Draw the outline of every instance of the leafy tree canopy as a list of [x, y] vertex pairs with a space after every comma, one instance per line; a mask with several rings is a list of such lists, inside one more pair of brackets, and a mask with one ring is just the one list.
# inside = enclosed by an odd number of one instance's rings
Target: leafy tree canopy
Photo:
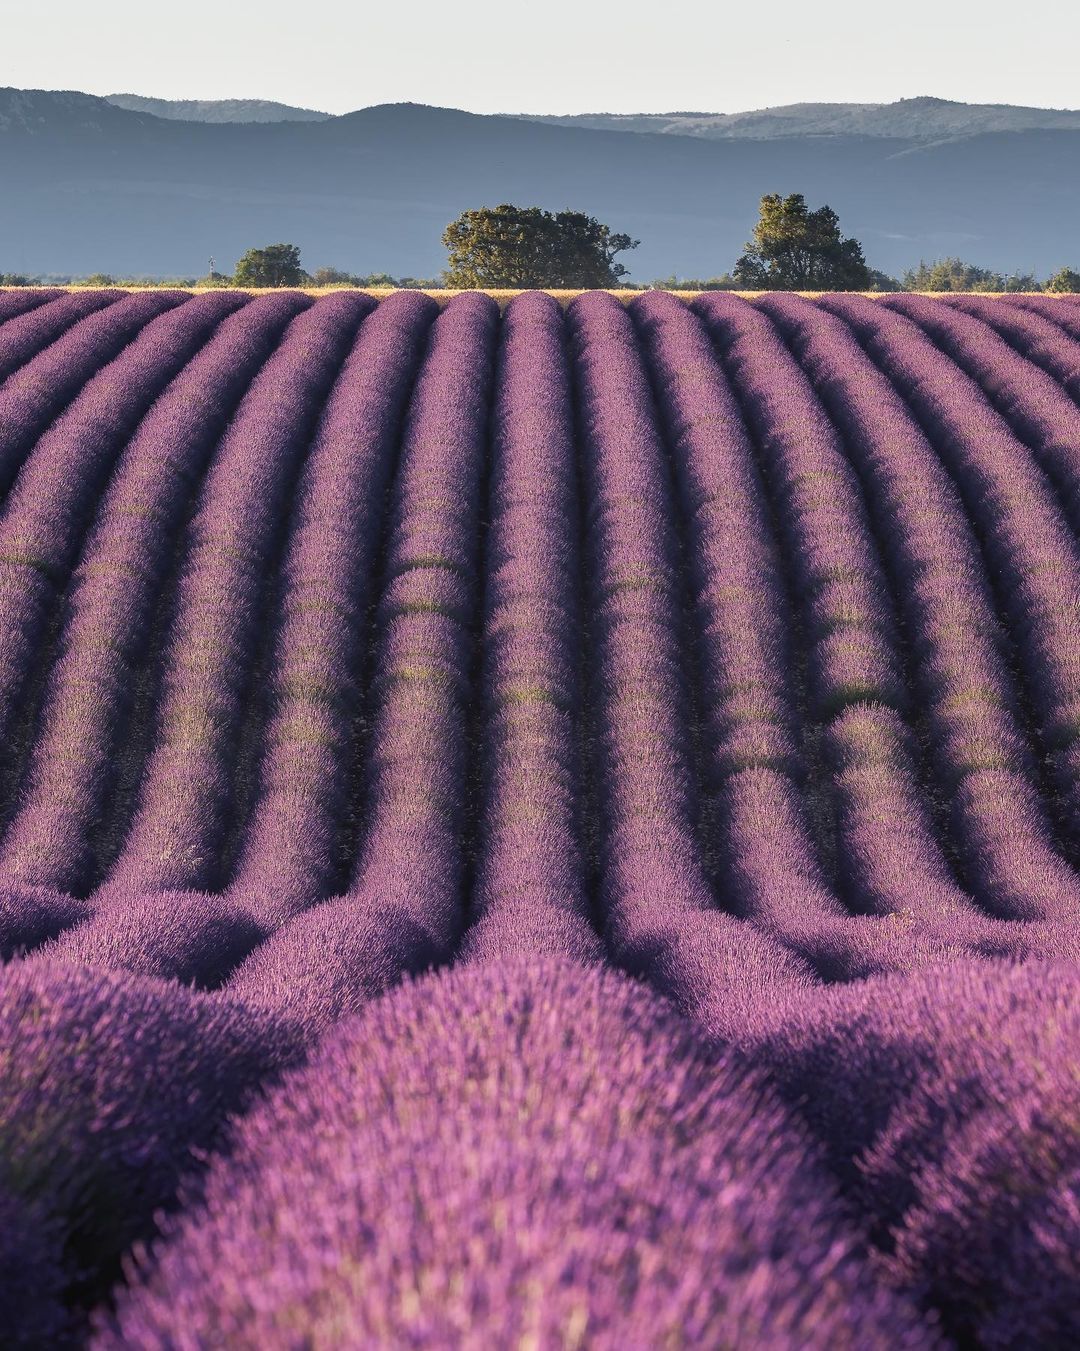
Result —
[[1045, 289], [1049, 292], [1062, 293], [1080, 293], [1080, 273], [1067, 267], [1063, 267], [1049, 278], [1045, 285]]
[[318, 287], [341, 286], [353, 286], [355, 283], [353, 275], [341, 269], [330, 266], [324, 266], [315, 269], [311, 276], [311, 284]]
[[292, 244], [280, 243], [248, 250], [238, 261], [232, 283], [239, 287], [264, 288], [303, 286], [310, 280], [301, 265], [299, 247]]
[[564, 288], [582, 289], [615, 287], [629, 270], [615, 259], [617, 254], [637, 247], [638, 242], [581, 212], [567, 211], [552, 213], [536, 207], [501, 206], [466, 211], [446, 228], [442, 239], [450, 254], [444, 282], [449, 288]]
[[802, 194], [793, 194], [785, 198], [777, 194], [768, 194], [761, 199], [759, 220], [744, 253], [735, 264], [734, 277], [741, 288], [760, 290], [865, 290], [871, 287], [871, 275], [858, 240], [841, 236], [837, 213], [826, 205], [814, 211], [809, 210]]
[[32, 285], [30, 279], [22, 274], [10, 273], [0, 273], [0, 286], [5, 287], [20, 287]]
[[922, 260], [917, 268], [904, 272], [903, 287], [905, 291], [960, 292], [1040, 291], [1041, 287], [1035, 275], [1018, 273], [1007, 275], [968, 263], [956, 256], [928, 263]]

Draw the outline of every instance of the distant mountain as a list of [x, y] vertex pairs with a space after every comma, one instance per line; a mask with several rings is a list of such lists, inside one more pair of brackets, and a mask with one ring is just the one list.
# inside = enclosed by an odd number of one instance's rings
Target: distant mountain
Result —
[[861, 134], [792, 135], [761, 140], [613, 132], [404, 104], [379, 106], [317, 122], [217, 124], [167, 120], [79, 93], [8, 90], [0, 91], [0, 272], [201, 275], [211, 254], [226, 268], [249, 246], [285, 240], [299, 244], [307, 267], [330, 264], [359, 273], [435, 276], [445, 264], [441, 231], [463, 209], [505, 201], [584, 210], [643, 241], [626, 259], [635, 278], [708, 277], [730, 268], [750, 233], [763, 192], [803, 192], [812, 206], [826, 201], [838, 211], [844, 231], [861, 239], [871, 265], [896, 273], [920, 260], [956, 254], [1000, 271], [1033, 270], [1044, 276], [1062, 265], [1080, 266], [1080, 130], [997, 131], [935, 139]]
[[[690, 136], [706, 139], [774, 139], [779, 137], [851, 135], [930, 140], [998, 132], [1041, 130], [1080, 130], [1080, 111], [1034, 108], [1000, 104], [970, 104], [926, 96], [886, 103], [802, 103], [737, 113], [679, 112], [660, 114], [621, 114], [515, 115], [524, 120], [585, 129]], [[116, 107], [172, 120], [215, 123], [317, 122], [331, 120], [332, 114], [266, 100], [168, 100], [129, 94], [110, 94], [105, 99]]]
[[150, 125], [152, 119], [115, 108], [104, 99], [75, 91], [49, 91], [0, 88], [0, 133], [16, 133], [30, 135], [46, 135], [51, 139], [67, 133], [78, 134], [94, 131], [107, 134], [111, 130], [122, 136], [130, 136], [138, 124]]
[[111, 94], [104, 97], [110, 104], [126, 110], [146, 113], [165, 119], [194, 122], [231, 123], [319, 122], [329, 120], [331, 114], [315, 110], [295, 107], [273, 101], [232, 99], [214, 100], [168, 100], [129, 94]]
[[804, 103], [730, 114], [683, 112], [664, 114], [626, 114], [528, 115], [528, 120], [596, 130], [642, 132], [716, 139], [742, 138], [761, 140], [788, 137], [851, 135], [929, 140], [1003, 132], [1042, 130], [1080, 130], [1080, 111], [1032, 108], [1000, 104], [968, 104], [930, 97], [916, 97], [888, 104], [866, 103]]

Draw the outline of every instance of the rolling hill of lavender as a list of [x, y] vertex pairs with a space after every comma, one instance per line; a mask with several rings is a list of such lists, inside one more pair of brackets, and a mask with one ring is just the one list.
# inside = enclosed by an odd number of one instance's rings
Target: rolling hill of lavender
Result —
[[5, 1347], [226, 1348], [1054, 1348], [1080, 1344], [1080, 303], [1066, 298], [669, 295], [518, 295], [501, 312], [491, 296], [332, 293], [0, 291], [0, 1339]]

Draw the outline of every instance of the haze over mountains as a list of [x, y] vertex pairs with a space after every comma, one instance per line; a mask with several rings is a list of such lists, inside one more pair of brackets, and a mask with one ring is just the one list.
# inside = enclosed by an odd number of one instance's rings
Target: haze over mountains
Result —
[[1080, 112], [956, 104], [934, 98], [887, 105], [806, 104], [742, 114], [598, 115], [544, 118], [480, 115], [413, 104], [381, 105], [337, 117], [255, 100], [199, 101], [178, 105], [130, 94], [106, 99], [77, 93], [6, 89], [0, 96], [0, 271], [200, 275], [212, 254], [226, 270], [249, 245], [284, 240], [300, 244], [307, 267], [331, 264], [353, 271], [434, 277], [445, 263], [441, 231], [462, 209], [505, 201], [584, 210], [643, 241], [626, 259], [638, 281], [670, 275], [708, 277], [730, 268], [751, 230], [763, 192], [803, 192], [812, 206], [826, 201], [840, 213], [842, 227], [862, 240], [870, 264], [895, 274], [923, 259], [955, 254], [1000, 271], [1033, 270], [1043, 276], [1063, 265], [1080, 266]]
[[[524, 120], [598, 130], [624, 131], [717, 138], [772, 139], [783, 136], [824, 135], [866, 135], [926, 140], [988, 132], [1067, 129], [1080, 131], [1080, 111], [1019, 107], [1004, 104], [975, 105], [930, 97], [917, 97], [890, 103], [803, 103], [736, 113], [677, 112], [661, 114], [512, 114]], [[170, 100], [127, 94], [106, 95], [113, 105], [174, 120], [232, 123], [330, 120], [331, 114], [265, 100]]]

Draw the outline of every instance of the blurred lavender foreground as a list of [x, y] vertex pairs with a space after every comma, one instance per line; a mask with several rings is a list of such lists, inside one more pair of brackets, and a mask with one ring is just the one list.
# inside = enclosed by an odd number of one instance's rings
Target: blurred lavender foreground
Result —
[[1080, 1345], [1080, 305], [1067, 299], [640, 295], [518, 296], [501, 312], [491, 296], [364, 295], [0, 292], [0, 1345], [30, 1348], [742, 1348], [1053, 1348]]

